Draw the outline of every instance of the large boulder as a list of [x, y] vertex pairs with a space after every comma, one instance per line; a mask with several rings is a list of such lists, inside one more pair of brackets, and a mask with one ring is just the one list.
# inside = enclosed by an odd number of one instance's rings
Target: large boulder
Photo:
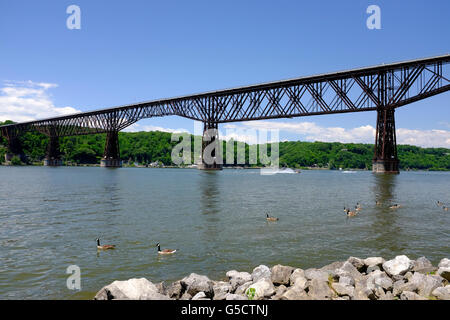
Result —
[[427, 300], [427, 298], [421, 296], [414, 292], [409, 291], [405, 291], [400, 295], [400, 299], [403, 300]]
[[237, 288], [236, 289], [234, 293], [238, 295], [242, 295], [246, 293], [245, 292], [249, 286], [254, 282], [250, 281], [248, 282], [247, 282], [243, 284]]
[[280, 300], [310, 300], [310, 298], [306, 292], [299, 284], [299, 282], [298, 281], [295, 285], [290, 287], [281, 295]]
[[290, 280], [290, 277], [294, 269], [293, 267], [280, 265], [276, 265], [272, 267], [271, 272], [271, 279], [274, 285], [288, 285]]
[[449, 268], [450, 266], [450, 259], [446, 258], [442, 259], [438, 265], [439, 268], [443, 267], [445, 268]]
[[333, 298], [337, 296], [336, 295], [334, 291], [330, 288], [328, 281], [323, 281], [319, 279], [315, 278], [313, 279], [312, 279], [309, 285], [309, 289], [308, 294], [311, 299], [316, 300], [328, 300]]
[[207, 298], [206, 294], [204, 292], [201, 292], [197, 293], [193, 298], [192, 296], [192, 300], [209, 300], [211, 299]]
[[156, 285], [144, 278], [138, 279], [132, 279], [124, 281], [116, 281], [104, 287], [98, 292], [94, 298], [96, 300], [169, 300], [168, 297], [159, 293], [158, 287]]
[[231, 284], [227, 282], [220, 281], [213, 285], [213, 289], [214, 295], [213, 300], [225, 300], [228, 293], [231, 293], [232, 289], [233, 288]]
[[329, 273], [326, 271], [321, 270], [313, 268], [311, 268], [304, 271], [304, 277], [308, 280], [319, 280], [323, 282], [327, 282], [329, 277]]
[[383, 288], [386, 292], [392, 290], [393, 286], [393, 282], [389, 276], [384, 272], [379, 270], [376, 270], [369, 274], [367, 278], [367, 287], [372, 290], [376, 290], [379, 287]]
[[261, 265], [255, 268], [254, 269], [251, 276], [252, 276], [252, 281], [255, 282], [259, 281], [259, 280], [264, 278], [269, 279], [271, 278], [271, 271], [268, 267], [264, 265]]
[[440, 277], [439, 276], [429, 275], [425, 275], [418, 272], [415, 272], [411, 278], [410, 277], [409, 283], [410, 283], [417, 288], [417, 293], [422, 296], [425, 297], [429, 297], [433, 291], [437, 288], [442, 286], [442, 281]]
[[385, 261], [385, 259], [381, 257], [369, 257], [365, 259], [364, 260], [364, 264], [368, 267], [379, 266], [380, 268]]
[[347, 261], [338, 269], [334, 271], [338, 277], [347, 276], [353, 278], [356, 282], [356, 280], [360, 280], [364, 277], [363, 276], [353, 265], [353, 264]]
[[248, 297], [249, 296], [251, 295], [253, 290], [251, 289], [254, 289], [254, 295], [253, 299], [256, 300], [261, 300], [265, 298], [268, 298], [275, 294], [275, 288], [273, 284], [270, 279], [266, 278], [262, 278], [255, 283], [254, 283], [248, 287], [245, 293]]
[[365, 267], [365, 265], [364, 260], [355, 257], [351, 257], [347, 259], [347, 262], [351, 263], [358, 271], [362, 271]]
[[450, 285], [448, 285], [444, 287], [439, 287], [435, 289], [432, 291], [432, 295], [436, 297], [441, 300], [450, 300]]
[[306, 282], [307, 280], [303, 269], [298, 268], [294, 270], [290, 276], [289, 283], [290, 286], [293, 286], [297, 281], [298, 280], [303, 282], [304, 281]]
[[185, 291], [194, 297], [198, 293], [203, 291], [208, 298], [213, 298], [213, 282], [207, 276], [195, 274], [196, 273], [192, 273], [187, 277], [183, 278], [180, 282]]
[[285, 285], [281, 285], [275, 288], [275, 293], [271, 298], [271, 300], [280, 300], [282, 295], [287, 291], [287, 287]]
[[332, 283], [332, 286], [334, 290], [340, 297], [345, 296], [347, 296], [352, 299], [354, 298], [355, 289], [353, 286], [347, 285], [340, 283]]
[[394, 259], [387, 261], [383, 263], [383, 269], [388, 275], [392, 276], [399, 275], [403, 275], [412, 270], [414, 266], [414, 261], [409, 259], [408, 257], [404, 255], [399, 255], [401, 256], [396, 256]]
[[247, 272], [239, 272], [235, 270], [231, 270], [226, 273], [227, 278], [228, 276], [229, 281], [232, 286], [234, 290], [240, 286], [247, 282], [252, 281], [252, 275]]
[[180, 299], [184, 292], [184, 290], [182, 286], [180, 281], [177, 281], [173, 283], [165, 289], [165, 294], [171, 298]]

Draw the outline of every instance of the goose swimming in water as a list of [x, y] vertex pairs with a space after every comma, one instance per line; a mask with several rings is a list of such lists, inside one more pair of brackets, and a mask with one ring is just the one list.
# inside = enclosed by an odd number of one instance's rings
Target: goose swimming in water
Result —
[[156, 247], [158, 248], [158, 254], [162, 254], [166, 255], [169, 254], [173, 254], [178, 250], [174, 249], [176, 250], [171, 249], [167, 249], [161, 250], [160, 245], [160, 243], [157, 243]]
[[443, 210], [445, 211], [449, 211], [449, 207], [443, 206]]
[[347, 217], [352, 217], [357, 215], [356, 209], [355, 211], [350, 211], [350, 209], [346, 208], [344, 208], [345, 211], [347, 215]]
[[97, 243], [97, 249], [100, 250], [104, 250], [115, 249], [115, 245], [100, 245], [100, 239], [98, 238], [96, 239]]
[[443, 206], [443, 202], [439, 201], [437, 201], [437, 206]]
[[275, 222], [273, 221], [277, 221], [280, 219], [275, 217], [270, 217], [268, 213], [266, 213], [266, 220], [268, 221]]
[[381, 204], [381, 202], [377, 200], [376, 202], [376, 206], [380, 206]]
[[388, 207], [391, 209], [397, 209], [401, 207], [401, 205], [397, 204], [393, 204], [395, 205]]

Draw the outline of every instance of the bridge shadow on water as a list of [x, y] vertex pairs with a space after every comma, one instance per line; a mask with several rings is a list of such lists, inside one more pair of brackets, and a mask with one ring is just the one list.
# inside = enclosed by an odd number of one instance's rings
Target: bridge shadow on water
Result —
[[373, 188], [373, 193], [374, 197], [373, 204], [378, 203], [374, 208], [373, 214], [368, 216], [371, 220], [369, 225], [370, 233], [366, 244], [368, 249], [372, 252], [377, 252], [379, 256], [389, 257], [405, 250], [407, 246], [407, 238], [403, 233], [397, 210], [389, 208], [396, 203], [396, 187], [398, 183], [399, 176], [390, 174], [373, 174], [374, 181]]

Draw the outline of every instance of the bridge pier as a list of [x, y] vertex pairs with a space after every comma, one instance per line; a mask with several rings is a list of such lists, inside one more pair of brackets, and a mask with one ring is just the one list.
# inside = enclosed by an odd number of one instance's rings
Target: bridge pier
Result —
[[222, 149], [220, 145], [219, 135], [218, 130], [218, 122], [204, 122], [204, 129], [202, 141], [202, 162], [198, 165], [198, 169], [203, 170], [223, 170]]
[[372, 171], [375, 173], [388, 173], [399, 174], [399, 162], [397, 154], [397, 149], [396, 140], [394, 108], [381, 108], [377, 110], [377, 125], [375, 141], [375, 146]]
[[112, 168], [116, 167], [122, 167], [122, 162], [120, 158], [120, 152], [118, 136], [118, 131], [111, 131], [107, 133], [105, 146], [104, 155], [99, 166], [104, 167], [108, 167]]
[[61, 156], [59, 148], [59, 137], [57, 136], [49, 136], [49, 140], [47, 148], [46, 156], [43, 162], [45, 167], [46, 166], [53, 166], [51, 167], [61, 166], [62, 164]]
[[18, 157], [23, 162], [27, 162], [27, 159], [23, 151], [21, 143], [19, 139], [18, 135], [10, 134], [12, 132], [8, 132], [10, 133], [4, 134], [4, 136], [8, 142], [7, 153], [5, 153], [5, 161], [7, 165], [11, 164], [11, 162], [14, 157]]

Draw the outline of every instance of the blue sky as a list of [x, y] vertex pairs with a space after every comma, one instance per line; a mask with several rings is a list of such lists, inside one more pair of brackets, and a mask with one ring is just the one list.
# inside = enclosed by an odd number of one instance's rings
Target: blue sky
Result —
[[[450, 1], [440, 1], [255, 1], [122, 1], [48, 0], [44, 1], [2, 0], [0, 6], [0, 120], [10, 119], [20, 121], [21, 117], [36, 118], [65, 113], [75, 110], [84, 111], [155, 99], [353, 68], [450, 53]], [[372, 143], [371, 133], [376, 121], [375, 112], [309, 117], [262, 122], [257, 126], [279, 127], [281, 140], [350, 140]], [[399, 143], [408, 142], [419, 145], [437, 145], [450, 147], [450, 92], [399, 109], [396, 115]], [[156, 128], [194, 130], [193, 121], [176, 117], [142, 120], [131, 130], [148, 130]], [[382, 30], [369, 30], [366, 26], [366, 8], [372, 4], [380, 5]], [[66, 28], [67, 8], [71, 3], [81, 7], [81, 30], [70, 30]], [[27, 103], [22, 108], [9, 108], [9, 102]]]

